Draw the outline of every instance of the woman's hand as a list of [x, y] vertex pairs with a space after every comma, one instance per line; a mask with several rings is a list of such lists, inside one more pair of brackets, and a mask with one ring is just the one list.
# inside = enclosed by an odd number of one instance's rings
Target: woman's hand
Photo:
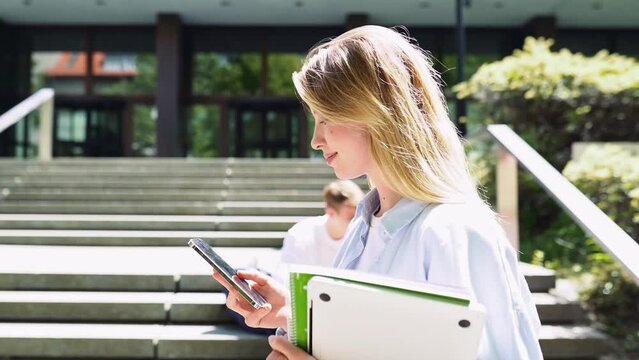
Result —
[[225, 287], [228, 291], [226, 303], [227, 307], [243, 316], [247, 325], [256, 328], [275, 328], [280, 327], [286, 330], [288, 326], [287, 317], [291, 314], [286, 300], [288, 296], [288, 292], [276, 281], [272, 278], [256, 271], [238, 271], [236, 275], [245, 280], [250, 280], [251, 288], [261, 294], [269, 303], [257, 310], [251, 305], [218, 273], [214, 271], [212, 277]]
[[302, 350], [290, 343], [285, 336], [277, 336], [273, 335], [268, 337], [269, 344], [273, 350], [269, 355], [266, 360], [310, 360], [315, 358], [311, 356]]

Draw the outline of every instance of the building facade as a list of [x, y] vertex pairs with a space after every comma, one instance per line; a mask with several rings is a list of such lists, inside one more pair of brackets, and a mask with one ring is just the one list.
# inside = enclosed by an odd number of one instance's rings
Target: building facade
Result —
[[[309, 157], [309, 116], [301, 106], [292, 89], [290, 73], [300, 65], [305, 52], [320, 40], [338, 35], [347, 29], [365, 24], [404, 25], [421, 46], [431, 53], [447, 84], [453, 85], [456, 80], [455, 2], [446, 0], [378, 2], [360, 0], [346, 1], [250, 1], [104, 0], [59, 0], [49, 1], [17, 0], [0, 3], [0, 113], [4, 112], [41, 87], [48, 86], [55, 88], [54, 156], [130, 156]], [[527, 35], [555, 38], [557, 46], [591, 54], [603, 49], [639, 57], [639, 3], [633, 0], [574, 2], [552, 0], [524, 3], [516, 0], [492, 1], [465, 1], [464, 12], [467, 42], [466, 74], [470, 75], [482, 63], [499, 59], [520, 47]], [[26, 156], [33, 151], [30, 140], [37, 127], [31, 119], [0, 134], [0, 156]]]

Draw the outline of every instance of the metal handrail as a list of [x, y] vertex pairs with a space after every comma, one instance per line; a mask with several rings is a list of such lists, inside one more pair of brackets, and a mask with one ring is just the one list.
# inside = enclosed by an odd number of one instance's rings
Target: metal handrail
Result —
[[0, 116], [0, 133], [24, 118], [34, 111], [39, 109], [40, 113], [39, 124], [39, 144], [38, 148], [39, 154], [39, 159], [45, 161], [51, 160], [52, 156], [52, 136], [54, 89], [44, 88], [33, 94]]
[[500, 145], [499, 161], [497, 171], [497, 196], [498, 210], [507, 221], [506, 231], [511, 241], [517, 243], [517, 238], [512, 238], [513, 233], [518, 236], [516, 227], [517, 197], [517, 163], [521, 164], [556, 202], [583, 230], [591, 235], [603, 248], [609, 254], [614, 257], [639, 285], [639, 244], [613, 221], [586, 196], [512, 130], [507, 125], [489, 125], [486, 130]]

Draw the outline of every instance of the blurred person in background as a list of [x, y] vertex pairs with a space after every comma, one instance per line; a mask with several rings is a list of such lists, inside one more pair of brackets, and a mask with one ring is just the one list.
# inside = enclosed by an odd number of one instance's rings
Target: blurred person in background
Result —
[[358, 185], [349, 180], [332, 181], [324, 187], [323, 194], [325, 205], [325, 215], [313, 217], [301, 221], [293, 226], [286, 234], [281, 252], [281, 261], [284, 265], [289, 264], [297, 264], [332, 267], [334, 259], [342, 243], [348, 227], [354, 216], [357, 205], [364, 195]]

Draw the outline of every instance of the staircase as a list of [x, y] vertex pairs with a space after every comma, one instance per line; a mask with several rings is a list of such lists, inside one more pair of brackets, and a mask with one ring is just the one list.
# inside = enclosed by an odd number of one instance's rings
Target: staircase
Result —
[[[61, 159], [50, 162], [0, 160], [0, 359], [90, 358], [203, 359], [264, 359], [270, 350], [264, 336], [247, 333], [233, 323], [224, 306], [225, 299], [218, 284], [212, 280], [210, 267], [185, 243], [192, 237], [204, 238], [220, 248], [220, 254], [237, 267], [257, 267], [270, 271], [277, 265], [279, 248], [285, 231], [304, 217], [324, 213], [320, 189], [335, 176], [323, 163], [306, 160], [224, 159], [202, 160], [166, 159]], [[543, 323], [541, 346], [547, 359], [597, 358], [609, 352], [608, 339], [589, 327], [579, 304], [553, 293], [556, 281], [553, 271], [522, 263]]]

